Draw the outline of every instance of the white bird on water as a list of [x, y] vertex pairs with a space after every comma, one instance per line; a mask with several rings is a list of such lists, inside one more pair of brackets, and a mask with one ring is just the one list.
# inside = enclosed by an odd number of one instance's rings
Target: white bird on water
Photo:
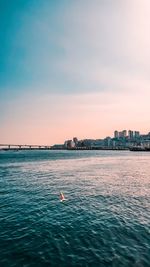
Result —
[[60, 193], [60, 201], [62, 202], [66, 200], [67, 200], [64, 196], [64, 195], [61, 191]]

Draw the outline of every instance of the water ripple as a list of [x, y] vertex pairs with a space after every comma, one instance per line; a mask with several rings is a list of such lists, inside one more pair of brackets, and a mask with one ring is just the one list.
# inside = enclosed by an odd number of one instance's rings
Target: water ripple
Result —
[[[24, 151], [19, 153], [7, 152], [0, 152], [0, 247], [1, 251], [0, 258], [0, 266], [18, 267], [47, 266], [108, 266], [143, 267], [150, 266], [150, 181], [149, 177], [150, 161], [150, 154], [135, 154], [127, 152], [95, 151], [54, 151], [42, 152], [34, 151], [28, 152]], [[68, 201], [61, 203], [59, 200], [59, 191], [63, 191]]]

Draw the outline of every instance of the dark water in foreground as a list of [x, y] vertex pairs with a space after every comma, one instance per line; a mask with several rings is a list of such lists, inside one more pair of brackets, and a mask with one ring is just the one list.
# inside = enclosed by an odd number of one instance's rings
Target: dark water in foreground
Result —
[[[20, 152], [0, 152], [0, 267], [10, 267], [15, 266], [19, 267], [70, 266], [124, 266], [129, 267], [131, 266], [142, 267], [150, 266], [150, 153], [140, 153], [123, 151], [119, 152], [103, 151], [22, 151]], [[59, 191], [63, 191], [68, 201], [61, 203], [59, 200]]]

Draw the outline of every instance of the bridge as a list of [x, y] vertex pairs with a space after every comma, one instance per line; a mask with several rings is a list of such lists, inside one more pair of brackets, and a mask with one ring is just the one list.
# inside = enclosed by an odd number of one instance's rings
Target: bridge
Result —
[[51, 149], [51, 146], [47, 145], [38, 145], [22, 144], [0, 144], [0, 150], [47, 150]]

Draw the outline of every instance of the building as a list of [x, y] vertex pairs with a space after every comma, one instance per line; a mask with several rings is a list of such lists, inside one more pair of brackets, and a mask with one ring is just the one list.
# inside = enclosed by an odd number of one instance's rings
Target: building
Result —
[[90, 149], [93, 147], [94, 143], [95, 140], [93, 139], [83, 139], [85, 140], [80, 140], [82, 141], [78, 144], [82, 147], [84, 147]]
[[124, 139], [127, 135], [127, 132], [128, 131], [124, 130], [122, 132], [122, 136]]
[[108, 148], [112, 146], [112, 141], [111, 136], [110, 138], [109, 136], [105, 138], [104, 141], [104, 146]]
[[134, 135], [134, 132], [131, 130], [129, 130], [128, 133], [128, 137], [129, 139], [133, 139]]
[[117, 139], [119, 138], [119, 133], [116, 129], [114, 132], [114, 138], [118, 138]]
[[68, 141], [65, 141], [64, 146], [66, 149], [71, 149], [75, 148], [75, 144], [74, 141], [70, 140], [66, 140]]
[[120, 132], [119, 133], [119, 138], [125, 138], [127, 136], [127, 132], [128, 131], [124, 130]]
[[140, 132], [139, 131], [135, 131], [134, 133], [134, 137], [137, 138], [141, 137], [140, 136]]
[[78, 144], [78, 140], [77, 137], [74, 137], [73, 139], [73, 143], [74, 141], [76, 148]]

